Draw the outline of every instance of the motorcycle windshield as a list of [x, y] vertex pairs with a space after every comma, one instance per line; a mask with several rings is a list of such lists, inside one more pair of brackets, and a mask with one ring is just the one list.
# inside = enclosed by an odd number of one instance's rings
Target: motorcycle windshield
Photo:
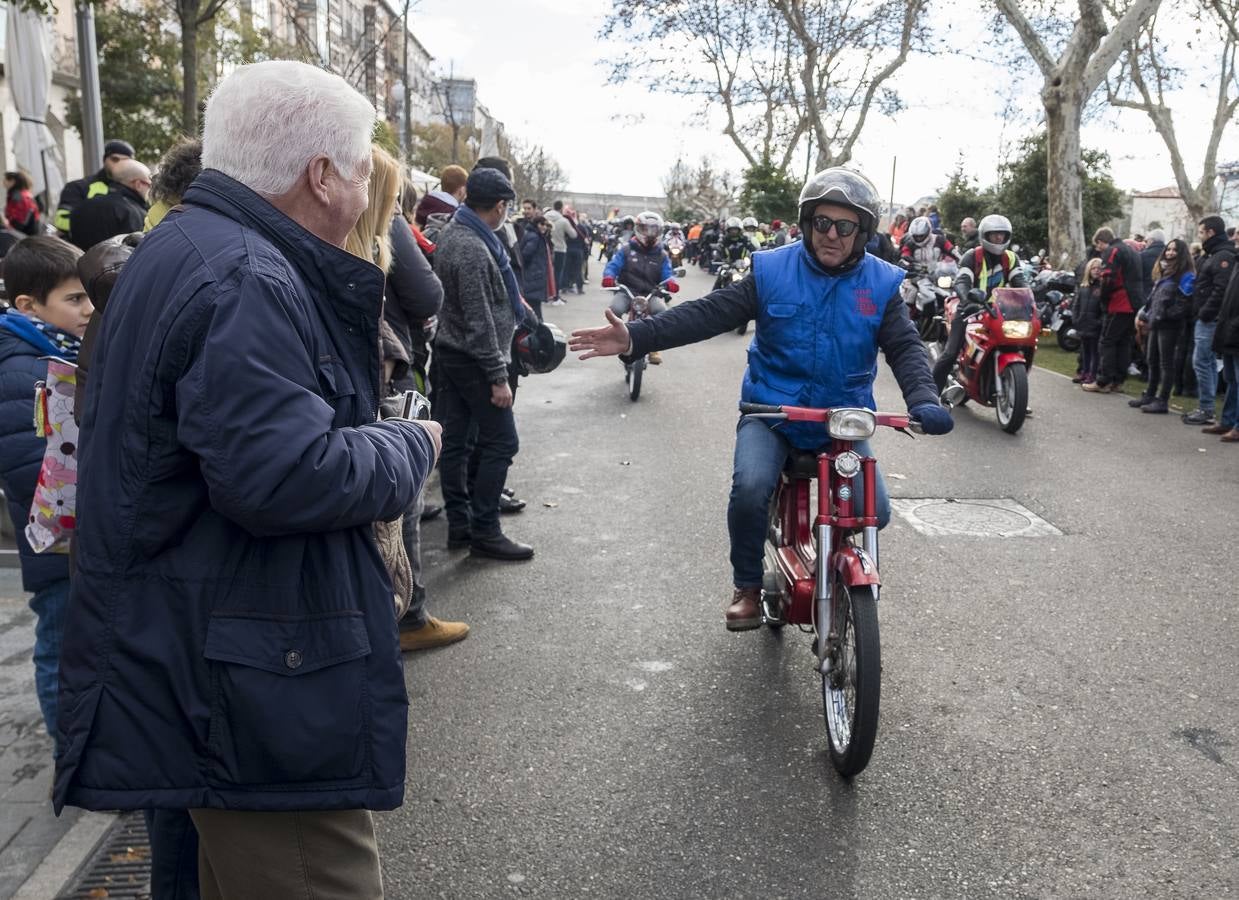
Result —
[[1008, 321], [1032, 321], [1035, 311], [1035, 305], [1032, 291], [1027, 288], [996, 288], [993, 292], [992, 299], [1002, 319]]

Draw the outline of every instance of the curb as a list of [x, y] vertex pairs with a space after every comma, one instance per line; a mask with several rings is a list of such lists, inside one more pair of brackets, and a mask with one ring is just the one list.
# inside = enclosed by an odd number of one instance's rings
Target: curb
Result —
[[85, 811], [51, 850], [35, 870], [12, 896], [12, 900], [47, 900], [58, 896], [61, 891], [68, 886], [81, 868], [91, 857], [119, 817], [115, 814]]

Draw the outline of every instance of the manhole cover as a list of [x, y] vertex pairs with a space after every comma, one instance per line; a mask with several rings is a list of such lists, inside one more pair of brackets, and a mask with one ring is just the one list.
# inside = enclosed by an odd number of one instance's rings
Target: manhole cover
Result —
[[918, 499], [892, 499], [892, 508], [917, 531], [928, 536], [942, 536], [957, 535], [1004, 538], [1061, 536], [1062, 532], [1053, 525], [1012, 499], [954, 499], [922, 498]]

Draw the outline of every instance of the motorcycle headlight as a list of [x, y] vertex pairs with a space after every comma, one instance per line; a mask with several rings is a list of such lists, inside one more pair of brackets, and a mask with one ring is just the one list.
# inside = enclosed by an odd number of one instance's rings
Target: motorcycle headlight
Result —
[[952, 287], [953, 279], [949, 276], [946, 275], [938, 277], [937, 281], [937, 285], [939, 288], [948, 289]]
[[1002, 325], [1002, 329], [1004, 337], [1015, 339], [1024, 339], [1029, 337], [1032, 333], [1033, 326], [1031, 322], [1025, 321], [1004, 321]]
[[732, 272], [731, 276], [732, 282], [738, 282], [743, 279], [744, 273], [738, 270]]
[[845, 478], [851, 478], [859, 474], [861, 467], [861, 459], [859, 455], [851, 451], [847, 451], [836, 456], [834, 464], [835, 469], [838, 475]]
[[828, 424], [828, 431], [832, 438], [849, 441], [855, 441], [866, 440], [874, 435], [876, 428], [876, 416], [871, 410], [857, 408], [843, 408], [834, 410], [831, 414]]

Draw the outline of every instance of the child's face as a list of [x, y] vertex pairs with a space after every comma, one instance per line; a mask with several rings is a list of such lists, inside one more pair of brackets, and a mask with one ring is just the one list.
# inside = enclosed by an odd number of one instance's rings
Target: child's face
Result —
[[15, 300], [15, 306], [22, 312], [36, 317], [62, 330], [73, 334], [80, 338], [84, 335], [94, 308], [79, 278], [73, 277], [63, 281], [54, 288], [43, 303], [28, 295], [19, 295]]

